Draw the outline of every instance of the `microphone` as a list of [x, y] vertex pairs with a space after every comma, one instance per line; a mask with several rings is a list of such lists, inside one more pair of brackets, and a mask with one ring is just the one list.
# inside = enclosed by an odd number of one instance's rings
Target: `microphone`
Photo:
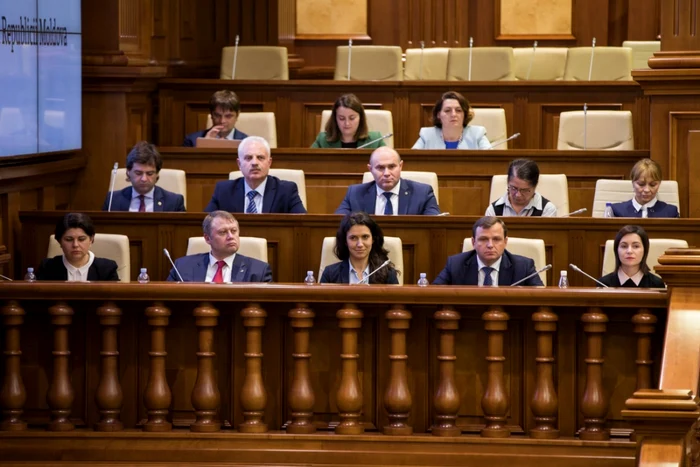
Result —
[[608, 286], [593, 277], [585, 272], [577, 266], [572, 263], [568, 265], [574, 270], [584, 275], [595, 282], [601, 286], [605, 288], [609, 288]]
[[114, 188], [118, 166], [118, 162], [115, 162], [113, 168], [111, 175], [110, 190], [110, 194], [108, 206], [108, 212], [111, 212], [111, 206], [113, 198]]
[[419, 76], [419, 80], [422, 80], [423, 68], [423, 61], [424, 49], [425, 45], [424, 41], [420, 41], [421, 50], [420, 61]]
[[165, 254], [166, 255], [178, 276], [180, 280], [180, 281], [184, 283], [184, 281], [181, 275], [175, 265], [167, 248], [164, 248], [163, 250]]
[[473, 37], [469, 37], [469, 49], [468, 66], [469, 64], [468, 71], [468, 81], [471, 81], [472, 71], [472, 59], [473, 41]]
[[592, 77], [593, 64], [594, 54], [596, 42], [595, 36], [592, 40], [592, 45], [589, 69], [588, 81], [591, 81]]
[[533, 50], [531, 58], [529, 64], [528, 71], [526, 76], [526, 80], [529, 80], [534, 60], [538, 42], [539, 41], [535, 40], [533, 46]]
[[5, 279], [7, 281], [12, 281], [14, 280], [6, 276], [0, 274], [0, 278]]
[[565, 218], [576, 215], [580, 214], [587, 211], [587, 208], [581, 208], [566, 215], [560, 216], [558, 217], [563, 218]]
[[369, 146], [379, 141], [393, 136], [393, 133], [387, 133], [387, 134], [368, 142], [362, 145], [357, 147], [356, 149], [361, 149]]
[[583, 126], [583, 150], [587, 150], [587, 105], [588, 104], [584, 103], [583, 110], [583, 115], [584, 119]]
[[233, 61], [232, 71], [231, 80], [235, 79], [236, 70], [237, 64], [237, 59], [239, 40], [239, 35], [236, 35], [235, 40], [234, 56]]
[[373, 271], [366, 277], [361, 280], [358, 284], [368, 284], [369, 278], [370, 277], [378, 271], [385, 267], [391, 263], [391, 261], [392, 260], [388, 259]]
[[552, 268], [552, 264], [549, 264], [531, 274], [512, 284], [511, 283], [511, 288], [512, 286], [516, 286], [525, 281], [539, 274]]
[[437, 215], [439, 217], [443, 216], [447, 216], [450, 215], [450, 212], [444, 212]]
[[352, 39], [349, 39], [348, 44], [348, 64], [347, 69], [348, 67], [347, 74], [347, 80], [351, 80], [351, 65], [352, 45]]
[[496, 142], [492, 143], [490, 148], [488, 149], [493, 149], [497, 146], [499, 146], [511, 140], [518, 138], [520, 135], [520, 133], [515, 133], [509, 137]]

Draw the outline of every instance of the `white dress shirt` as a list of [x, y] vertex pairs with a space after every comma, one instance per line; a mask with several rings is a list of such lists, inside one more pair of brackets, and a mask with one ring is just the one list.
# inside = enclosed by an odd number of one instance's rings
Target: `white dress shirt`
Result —
[[[224, 266], [222, 272], [222, 279], [224, 283], [231, 282], [232, 265], [236, 254], [234, 254], [222, 260], [226, 263]], [[210, 252], [209, 255], [209, 264], [205, 278], [205, 282], [212, 282], [215, 275], [218, 269], [217, 260]]]
[[245, 193], [244, 202], [244, 208], [243, 212], [246, 213], [248, 209], [249, 202], [248, 193], [251, 191], [255, 191], [259, 194], [253, 200], [257, 209], [257, 213], [263, 213], [263, 198], [265, 191], [267, 180], [267, 176], [264, 181], [254, 190], [247, 184], [247, 181], [244, 181], [244, 189]]
[[[515, 210], [509, 200], [508, 192], [494, 203], [497, 205], [504, 205], [502, 217], [531, 216], [535, 208], [542, 211], [542, 217], [557, 217], [557, 208], [551, 200], [542, 208], [543, 198], [537, 191], [528, 204], [518, 213]], [[495, 216], [495, 210], [493, 204], [490, 203], [484, 215], [488, 217]]]
[[[376, 189], [377, 197], [375, 205], [375, 215], [384, 215], [387, 199], [384, 194], [386, 192], [380, 188], [379, 185], [376, 185]], [[388, 192], [392, 192], [391, 200], [393, 211], [393, 215], [398, 215], [399, 196], [400, 188], [400, 181]]]
[[354, 268], [350, 260], [348, 260], [349, 264], [349, 284], [359, 284], [363, 280], [369, 275], [369, 263], [366, 267], [362, 273], [362, 278], [358, 278], [358, 272]]
[[618, 270], [618, 278], [620, 282], [620, 285], [622, 285], [630, 279], [634, 282], [637, 287], [640, 283], [644, 276], [643, 272], [640, 270], [635, 274], [631, 277], [626, 275], [626, 273], [622, 269], [621, 266]]
[[83, 267], [77, 268], [70, 264], [63, 254], [63, 257], [62, 257], [64, 265], [67, 271], [67, 280], [70, 282], [88, 282], [88, 271], [90, 267], [94, 261], [95, 255], [90, 251], [88, 251], [89, 256], [89, 260]]
[[[154, 193], [155, 187], [144, 195], [144, 199], [145, 207], [146, 212], [154, 212]], [[132, 198], [129, 209], [129, 212], [139, 212], [140, 202], [139, 194], [136, 190], [132, 188]]]
[[[499, 273], [502, 256], [490, 266], [493, 270], [491, 272], [492, 283], [496, 288], [498, 285]], [[483, 269], [486, 266], [480, 259], [477, 254], [478, 272], [478, 286], [483, 286], [486, 273]]]
[[648, 216], [648, 209], [654, 207], [658, 200], [655, 196], [652, 200], [647, 203], [643, 205], [642, 205], [636, 201], [636, 198], [632, 198], [632, 202], [633, 206], [638, 213], [641, 209], [642, 214], [641, 217], [643, 218], [647, 218]]

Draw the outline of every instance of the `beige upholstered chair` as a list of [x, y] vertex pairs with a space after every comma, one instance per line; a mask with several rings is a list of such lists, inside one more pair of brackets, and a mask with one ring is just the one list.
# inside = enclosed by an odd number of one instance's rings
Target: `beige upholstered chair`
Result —
[[545, 47], [537, 48], [533, 58], [533, 47], [525, 47], [523, 48], [514, 48], [514, 72], [516, 80], [562, 80], [564, 76], [564, 72], [567, 58], [568, 48], [562, 47]]
[[[380, 81], [403, 81], [402, 50], [400, 46], [352, 46], [351, 75], [350, 79], [354, 80], [369, 81], [375, 80]], [[348, 46], [337, 46], [334, 80], [348, 80]]]
[[[595, 51], [593, 57], [593, 67], [590, 81], [631, 81], [632, 57], [632, 49], [625, 47], [595, 47]], [[568, 49], [568, 54], [564, 76], [564, 80], [583, 81], [589, 81], [589, 74], [591, 59], [591, 47], [576, 47]]]
[[[604, 212], [606, 203], [616, 203], [628, 201], [634, 197], [634, 189], [630, 180], [620, 180], [598, 179], [596, 185], [593, 206], [592, 217], [604, 217]], [[658, 199], [676, 207], [680, 210], [678, 182], [674, 180], [663, 180], [659, 188], [657, 195]]]
[[[508, 137], [505, 110], [501, 108], [473, 108], [474, 113], [474, 117], [469, 124], [483, 126], [486, 128], [486, 135], [491, 143], [492, 143], [504, 140]], [[498, 146], [494, 149], [507, 149], [507, 143]]]
[[[658, 259], [668, 248], [688, 248], [688, 244], [687, 241], [679, 239], [662, 239], [652, 238], [650, 240], [649, 253], [647, 259], [647, 264], [653, 273], [655, 271], [655, 267], [659, 264]], [[611, 239], [606, 241], [604, 255], [602, 274], [603, 276], [612, 272], [615, 270], [614, 241]]]
[[[185, 207], [187, 206], [187, 194], [186, 173], [184, 170], [174, 169], [161, 169], [158, 181], [157, 186], [166, 190], [183, 196]], [[117, 169], [114, 187], [115, 192], [132, 185], [126, 179], [126, 168]]]
[[[399, 285], [404, 285], [403, 270], [403, 259], [402, 242], [399, 237], [390, 237], [384, 236], [384, 247], [388, 252], [388, 257], [392, 262], [398, 274], [398, 279]], [[317, 281], [320, 281], [323, 272], [326, 267], [339, 261], [334, 252], [336, 237], [325, 237], [323, 242], [320, 266]]]
[[632, 69], [642, 69], [649, 68], [648, 61], [654, 54], [654, 52], [660, 51], [660, 41], [624, 41], [622, 45], [624, 47], [628, 47], [632, 49]]
[[[434, 47], [436, 48], [414, 49], [406, 49], [405, 54], [404, 80], [438, 80], [443, 81], [447, 79], [447, 65], [449, 48]], [[421, 62], [422, 64], [422, 73], [421, 70]]]
[[[536, 239], [512, 237], [508, 237], [508, 240], [506, 249], [511, 253], [527, 257], [534, 259], [535, 267], [538, 270], [546, 265], [545, 242], [541, 239]], [[473, 250], [473, 246], [471, 242], [471, 237], [463, 239], [463, 252], [467, 252]], [[546, 271], [542, 271], [539, 275], [544, 285], [547, 286]]]
[[[236, 62], [236, 70], [234, 79], [241, 80], [289, 80], [288, 67], [287, 47], [262, 46], [239, 46]], [[220, 79], [232, 79], [233, 64], [235, 47], [230, 46], [222, 48], [222, 54], [220, 74]]]
[[[305, 179], [305, 174], [303, 170], [287, 169], [279, 169], [271, 168], [268, 174], [283, 180], [294, 182], [297, 185], [298, 193], [304, 207], [307, 208], [307, 203]], [[229, 180], [234, 180], [242, 177], [243, 175], [241, 171], [233, 171], [229, 173]]]
[[[491, 81], [514, 80], [514, 64], [513, 49], [510, 47], [474, 47], [472, 50], [472, 65], [473, 69], [471, 75], [471, 81]], [[447, 71], [447, 80], [452, 81], [464, 81], [469, 80], [469, 48], [449, 48]]]
[[[96, 233], [93, 245], [90, 248], [96, 257], [107, 258], [115, 261], [118, 266], [117, 272], [121, 282], [130, 282], [130, 253], [129, 240], [128, 236], [115, 234]], [[63, 254], [60, 246], [52, 233], [49, 239], [47, 258], [51, 258]]]
[[[377, 131], [384, 135], [391, 133], [393, 134], [393, 117], [391, 111], [375, 109], [365, 109], [365, 113], [367, 121], [368, 130], [373, 131]], [[323, 110], [321, 117], [320, 131], [325, 131], [326, 124], [332, 113], [332, 110]], [[390, 137], [385, 139], [385, 144], [393, 149], [394, 145], [394, 138], [393, 135]]]
[[[240, 237], [240, 242], [238, 252], [242, 255], [256, 259], [267, 263], [268, 259], [267, 242], [266, 238], [252, 237]], [[202, 236], [198, 237], [190, 237], [188, 240], [188, 245], [186, 255], [209, 253], [211, 249]]]
[[[277, 148], [277, 139], [275, 113], [271, 112], [240, 112], [235, 128], [249, 136], [259, 136], [265, 138], [268, 142], [271, 148]], [[207, 119], [207, 129], [214, 125], [210, 114]]]
[[[557, 209], [557, 216], [567, 215], [569, 211], [568, 180], [565, 174], [540, 174], [537, 190], [543, 197], [547, 198], [550, 202], [554, 203]], [[501, 198], [506, 193], [507, 187], [507, 175], [494, 175], [492, 179], [490, 193], [490, 204]]]
[[[437, 203], [439, 204], [439, 193], [438, 178], [436, 172], [412, 171], [401, 171], [401, 178], [430, 185], [433, 189]], [[374, 179], [371, 172], [364, 172], [363, 176], [362, 183], [367, 183], [373, 181]]]
[[634, 150], [634, 140], [632, 116], [631, 111], [610, 111], [606, 110], [594, 111], [589, 110], [585, 119], [586, 133], [584, 143], [584, 111], [573, 111], [561, 112], [559, 120], [559, 126], [557, 150], [581, 150], [585, 149], [592, 150]]

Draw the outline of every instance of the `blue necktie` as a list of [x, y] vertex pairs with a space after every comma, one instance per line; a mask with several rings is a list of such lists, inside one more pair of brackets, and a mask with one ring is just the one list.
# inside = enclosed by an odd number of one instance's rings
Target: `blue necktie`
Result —
[[494, 268], [486, 266], [482, 268], [482, 270], [485, 274], [483, 284], [483, 286], [493, 286], [492, 276], [491, 275], [492, 271], [494, 271]]
[[247, 196], [249, 200], [249, 203], [247, 208], [246, 213], [258, 213], [258, 211], [256, 205], [254, 201], [257, 194], [259, 194], [254, 190], [247, 193]]
[[384, 195], [386, 199], [386, 203], [384, 211], [384, 215], [392, 215], [394, 214], [393, 210], [393, 206], [391, 200], [393, 193], [389, 192], [384, 192], [383, 195]]

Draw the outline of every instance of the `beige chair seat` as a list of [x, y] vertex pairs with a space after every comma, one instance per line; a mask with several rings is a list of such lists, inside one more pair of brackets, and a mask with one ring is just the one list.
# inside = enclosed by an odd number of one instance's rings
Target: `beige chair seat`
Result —
[[[186, 173], [184, 170], [174, 169], [160, 169], [157, 185], [161, 188], [166, 190], [183, 196], [185, 207], [187, 206], [187, 192]], [[126, 168], [119, 168], [117, 171], [114, 186], [115, 191], [131, 186], [131, 183], [126, 180]]]
[[[351, 80], [370, 81], [403, 81], [402, 49], [398, 46], [353, 46], [351, 61]], [[348, 46], [337, 46], [334, 80], [348, 80]]]
[[[486, 135], [491, 143], [498, 142], [504, 140], [508, 137], [505, 110], [501, 108], [473, 108], [474, 116], [469, 124], [482, 126], [486, 128]], [[510, 142], [498, 146], [494, 149], [507, 149]]]
[[[304, 207], [307, 208], [307, 203], [305, 179], [305, 174], [303, 170], [287, 169], [279, 169], [271, 168], [269, 171], [269, 175], [275, 176], [281, 180], [284, 180], [293, 182], [297, 185], [298, 193]], [[242, 177], [243, 175], [241, 171], [234, 171], [229, 173], [229, 180], [235, 180]]]
[[[127, 235], [114, 234], [96, 233], [93, 244], [90, 249], [96, 257], [106, 258], [115, 261], [118, 267], [117, 272], [121, 282], [130, 282], [130, 252], [129, 239]], [[51, 258], [63, 254], [59, 244], [55, 239], [53, 233], [49, 238], [49, 242], [47, 254], [47, 258]]]
[[561, 112], [559, 120], [559, 126], [557, 150], [581, 150], [585, 148], [589, 150], [634, 150], [634, 139], [632, 115], [630, 111], [589, 110], [585, 119], [586, 132], [584, 145], [584, 111], [573, 111]]
[[[271, 148], [277, 148], [277, 139], [275, 113], [271, 112], [240, 112], [235, 128], [249, 136], [256, 136], [263, 137], [269, 144]], [[210, 128], [214, 125], [210, 114], [207, 119], [207, 128]]]
[[[474, 47], [472, 50], [472, 66], [473, 70], [471, 76], [471, 81], [492, 81], [515, 80], [513, 49], [510, 47]], [[448, 55], [447, 76], [447, 81], [465, 81], [469, 80], [469, 48], [451, 48]]]
[[[265, 238], [253, 237], [242, 237], [241, 235], [238, 252], [239, 254], [259, 260], [268, 263], [268, 256], [267, 241]], [[186, 255], [191, 255], [205, 253], [209, 253], [211, 250], [210, 245], [206, 243], [205, 238], [201, 237], [190, 237], [188, 240], [188, 245]]]
[[[384, 247], [388, 252], [388, 257], [392, 262], [398, 274], [398, 279], [399, 285], [404, 285], [403, 268], [403, 257], [402, 242], [399, 237], [390, 237], [384, 236]], [[324, 269], [329, 265], [340, 261], [334, 252], [336, 241], [336, 237], [325, 237], [323, 243], [322, 248], [321, 259], [318, 277], [315, 279], [320, 282]]]
[[[625, 47], [604, 47], [596, 47], [593, 56], [593, 66], [590, 81], [631, 81], [632, 57], [632, 49]], [[591, 53], [592, 47], [576, 47], [569, 48], [564, 76], [564, 80], [581, 81], [589, 81], [589, 75], [591, 60]]]
[[[655, 273], [655, 267], [659, 264], [658, 259], [668, 248], [688, 248], [687, 241], [679, 239], [664, 239], [650, 238], [649, 253], [647, 259], [647, 264], [653, 273]], [[602, 273], [603, 276], [615, 271], [614, 240], [607, 240], [605, 246]]]
[[[264, 46], [239, 46], [236, 62], [236, 73], [234, 78], [237, 80], [289, 80], [288, 67], [288, 55], [286, 47]], [[222, 54], [220, 74], [220, 79], [232, 79], [233, 64], [235, 49], [234, 45], [222, 48]]]
[[[626, 202], [634, 197], [634, 189], [630, 180], [619, 180], [599, 179], [596, 183], [593, 206], [592, 217], [604, 218], [604, 212], [606, 203], [615, 203]], [[662, 181], [657, 194], [658, 199], [668, 204], [676, 206], [680, 210], [680, 204], [678, 186], [678, 182], [674, 180], [666, 180]]]
[[[527, 257], [534, 260], [536, 271], [547, 265], [546, 264], [545, 242], [541, 239], [536, 239], [512, 237], [508, 237], [506, 249], [511, 253]], [[473, 246], [470, 237], [463, 239], [463, 247], [462, 252], [467, 252], [473, 250]], [[544, 285], [547, 285], [546, 271], [542, 271], [539, 275]]]
[[660, 41], [624, 41], [622, 45], [624, 47], [629, 47], [632, 51], [632, 69], [645, 69], [649, 68], [648, 63], [649, 58], [653, 57], [654, 52], [660, 51], [661, 44]]
[[[554, 204], [557, 209], [557, 216], [560, 217], [569, 214], [568, 180], [565, 174], [540, 174], [537, 192]], [[505, 194], [507, 189], [507, 175], [494, 175], [492, 179], [489, 199], [491, 203], [495, 202]]]
[[[439, 204], [439, 194], [438, 177], [435, 172], [411, 171], [401, 171], [401, 178], [430, 185], [433, 189], [437, 204]], [[366, 183], [374, 181], [374, 178], [371, 172], [364, 172], [363, 175], [362, 183]]]
[[559, 80], [563, 79], [567, 60], [568, 48], [562, 47], [543, 47], [537, 48], [533, 55], [533, 47], [525, 47], [523, 48], [514, 48], [514, 72], [516, 80], [544, 81]]
[[[404, 80], [434, 80], [445, 81], [447, 78], [447, 67], [449, 48], [435, 47], [434, 48], [416, 49], [406, 49], [405, 54]], [[422, 73], [421, 70], [421, 62], [422, 64]]]
[[[365, 113], [367, 121], [368, 131], [377, 131], [381, 133], [381, 135], [392, 134], [392, 136], [385, 139], [385, 144], [389, 147], [394, 148], [393, 123], [393, 117], [391, 111], [375, 109], [365, 109]], [[325, 131], [326, 124], [332, 113], [332, 110], [323, 110], [321, 116], [320, 132]]]

